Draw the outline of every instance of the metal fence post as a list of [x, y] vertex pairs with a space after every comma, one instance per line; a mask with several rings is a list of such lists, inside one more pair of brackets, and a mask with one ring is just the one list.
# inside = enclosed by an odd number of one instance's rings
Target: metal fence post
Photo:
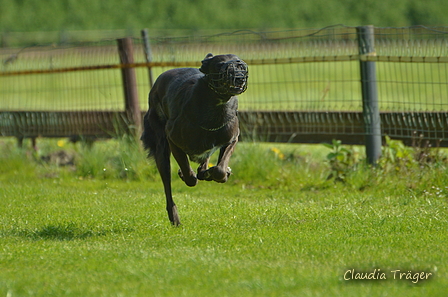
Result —
[[[135, 69], [130, 67], [121, 68], [125, 99], [125, 109], [126, 113], [129, 123], [129, 128], [132, 134], [139, 136], [141, 132], [141, 128], [142, 124], [140, 107], [139, 105], [137, 85], [136, 78]], [[118, 44], [118, 48], [120, 59], [121, 64], [130, 64], [134, 63], [132, 38], [127, 38], [117, 39]]]
[[[141, 30], [141, 33], [144, 44], [144, 50], [147, 63], [153, 62], [152, 61], [152, 53], [149, 41], [149, 38], [148, 29], [145, 29]], [[152, 69], [149, 65], [148, 67], [149, 83], [151, 88], [152, 88], [154, 80], [153, 79]]]
[[[375, 165], [381, 155], [381, 125], [379, 109], [377, 87], [376, 70], [376, 66], [375, 62], [369, 61], [360, 61], [362, 98], [363, 102], [363, 113], [365, 132], [367, 162]], [[375, 55], [374, 40], [374, 26], [361, 26], [356, 28], [357, 32], [359, 51], [359, 55]]]

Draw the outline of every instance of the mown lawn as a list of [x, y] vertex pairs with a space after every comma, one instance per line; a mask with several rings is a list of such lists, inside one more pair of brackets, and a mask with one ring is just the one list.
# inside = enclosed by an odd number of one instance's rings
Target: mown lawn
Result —
[[[443, 296], [448, 291], [448, 237], [447, 233], [448, 177], [440, 170], [422, 168], [420, 172], [390, 173], [386, 178], [364, 172], [344, 183], [326, 180], [327, 170], [319, 152], [325, 156], [325, 148], [313, 146], [282, 146], [272, 151], [273, 145], [240, 143], [236, 151], [233, 166], [234, 174], [227, 185], [202, 182], [195, 188], [187, 188], [177, 178], [172, 184], [183, 224], [177, 228], [170, 225], [166, 216], [161, 181], [151, 172], [145, 176], [119, 177], [106, 175], [86, 176], [76, 168], [59, 168], [37, 161], [26, 151], [17, 152], [4, 142], [0, 165], [0, 295], [7, 296]], [[353, 269], [357, 272], [372, 272], [376, 269], [385, 273], [387, 280], [344, 280], [352, 275], [346, 272]], [[418, 272], [432, 273], [428, 280], [393, 279], [395, 269], [413, 275]], [[250, 159], [248, 150], [258, 157], [265, 155], [265, 160]], [[277, 160], [279, 150], [285, 153], [286, 160]], [[104, 145], [98, 144], [93, 147], [100, 150]], [[294, 163], [291, 156], [301, 160]]]

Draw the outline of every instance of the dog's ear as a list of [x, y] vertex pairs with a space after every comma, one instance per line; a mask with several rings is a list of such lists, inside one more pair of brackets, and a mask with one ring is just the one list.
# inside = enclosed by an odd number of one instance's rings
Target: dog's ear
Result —
[[209, 72], [209, 63], [213, 57], [213, 55], [212, 53], [208, 53], [204, 59], [203, 61], [202, 59], [202, 64], [199, 70], [203, 73], [206, 74], [210, 73]]

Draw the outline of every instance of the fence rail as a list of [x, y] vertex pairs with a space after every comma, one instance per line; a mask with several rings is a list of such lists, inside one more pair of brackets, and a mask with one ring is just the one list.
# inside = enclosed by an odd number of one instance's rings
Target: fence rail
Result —
[[[307, 112], [293, 111], [289, 112], [269, 111], [239, 111], [242, 133], [241, 137], [243, 141], [249, 139], [270, 142], [313, 143], [327, 142], [333, 139], [338, 139], [347, 144], [356, 144], [361, 145], [365, 143], [365, 136], [363, 116], [362, 112]], [[124, 132], [128, 131], [129, 121], [125, 112], [102, 111], [78, 112], [37, 112], [13, 111], [13, 112], [0, 112], [0, 124], [3, 136], [12, 136], [20, 138], [51, 137], [61, 137], [112, 138]], [[448, 129], [448, 112], [421, 112], [417, 113], [395, 112], [382, 112], [380, 116], [384, 135], [395, 135], [394, 139], [401, 140], [407, 145], [412, 145], [417, 140], [428, 140], [432, 146], [447, 146], [445, 134]]]
[[295, 30], [272, 32], [239, 32], [209, 36], [196, 36], [173, 38], [154, 37], [150, 39], [152, 60], [148, 62], [142, 39], [133, 39], [135, 62], [120, 61], [117, 46], [109, 42], [102, 41], [95, 44], [15, 49], [0, 49], [0, 58], [3, 62], [0, 74], [0, 135], [20, 138], [81, 136], [86, 137], [111, 137], [127, 130], [133, 120], [126, 110], [121, 74], [123, 69], [135, 69], [137, 78], [136, 95], [143, 112], [147, 107], [146, 97], [149, 90], [148, 68], [156, 76], [168, 68], [179, 67], [198, 67], [206, 53], [235, 53], [245, 60], [250, 68], [249, 89], [240, 99], [241, 137], [269, 141], [310, 143], [329, 142], [335, 138], [349, 144], [366, 144], [366, 113], [363, 111], [360, 63], [367, 62], [377, 65], [376, 77], [381, 137], [386, 135], [410, 145], [418, 138], [439, 146], [448, 147], [448, 28], [442, 27], [435, 29], [422, 27], [402, 28], [374, 28], [375, 52], [365, 54], [358, 52], [359, 38], [354, 27], [329, 27], [318, 30]]
[[[289, 64], [320, 62], [345, 62], [350, 61], [373, 62], [386, 62], [409, 63], [448, 63], [448, 57], [413, 57], [389, 56], [355, 55], [348, 55], [344, 56], [325, 56], [284, 58], [256, 59], [247, 59], [244, 61], [253, 66], [258, 65]], [[72, 67], [52, 69], [38, 69], [30, 70], [8, 71], [0, 72], [0, 76], [16, 76], [38, 74], [49, 74], [70, 72], [96, 70], [134, 68], [177, 67], [200, 67], [200, 61], [170, 61], [165, 62], [147, 62], [120, 64]]]

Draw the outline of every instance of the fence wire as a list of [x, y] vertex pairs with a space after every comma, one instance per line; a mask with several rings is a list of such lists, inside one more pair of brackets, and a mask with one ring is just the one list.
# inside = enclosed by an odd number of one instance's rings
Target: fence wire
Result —
[[[444, 145], [448, 138], [447, 118], [448, 108], [448, 27], [375, 28], [375, 54], [360, 57], [356, 28], [338, 25], [319, 29], [286, 30], [265, 32], [243, 31], [211, 35], [174, 37], [150, 36], [152, 61], [147, 63], [143, 41], [134, 37], [134, 65], [126, 65], [136, 70], [139, 102], [143, 113], [147, 108], [147, 95], [150, 89], [148, 71], [149, 66], [154, 77], [173, 67], [198, 67], [207, 53], [219, 54], [234, 53], [249, 63], [249, 89], [240, 97], [240, 110], [247, 133], [265, 134], [265, 139], [273, 141], [317, 142], [338, 138], [350, 143], [363, 143], [362, 101], [359, 64], [361, 60], [376, 62], [378, 94], [384, 134], [409, 141], [417, 133]], [[103, 122], [114, 118], [104, 113], [123, 112], [125, 107], [120, 63], [116, 39], [85, 43], [0, 49], [0, 134], [20, 137], [59, 136], [66, 134], [87, 134], [80, 126], [97, 125], [96, 129], [90, 129], [88, 133], [98, 133], [114, 126]], [[55, 133], [54, 124], [45, 123], [45, 117], [38, 123], [27, 118], [32, 114], [59, 113], [67, 115], [71, 112], [91, 119], [96, 113], [104, 115], [97, 122], [87, 121], [70, 130], [67, 125], [63, 133]]]

